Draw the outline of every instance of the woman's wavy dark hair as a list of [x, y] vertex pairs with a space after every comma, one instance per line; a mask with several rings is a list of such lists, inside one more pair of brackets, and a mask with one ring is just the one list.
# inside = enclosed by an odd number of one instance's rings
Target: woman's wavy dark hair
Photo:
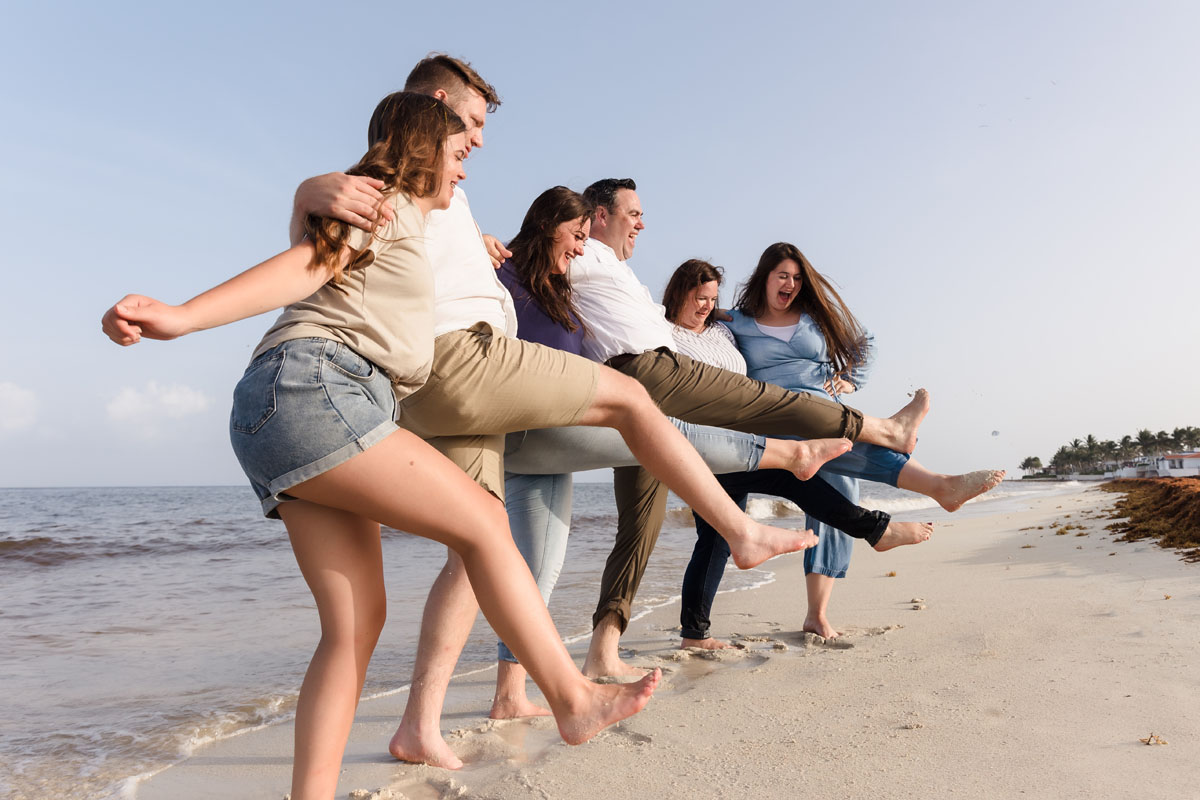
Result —
[[[415, 197], [429, 197], [439, 192], [447, 137], [465, 131], [465, 124], [444, 102], [430, 96], [408, 92], [395, 92], [380, 101], [369, 122], [367, 153], [345, 173], [375, 178], [384, 182], [384, 201], [399, 191]], [[344, 269], [338, 269], [339, 257], [347, 246], [351, 226], [339, 220], [309, 214], [305, 221], [305, 229], [316, 249], [314, 269], [328, 264], [334, 269], [333, 282], [340, 283], [344, 277]], [[351, 251], [346, 270], [353, 265], [365, 249]]]
[[816, 322], [825, 338], [830, 358], [836, 371], [840, 373], [864, 362], [866, 333], [831, 283], [815, 269], [795, 245], [783, 241], [770, 245], [763, 253], [753, 274], [741, 289], [734, 307], [751, 318], [758, 318], [767, 310], [766, 283], [768, 275], [786, 259], [798, 263], [800, 288], [789, 307], [807, 314]]
[[579, 329], [570, 282], [566, 275], [554, 273], [553, 245], [557, 227], [564, 222], [591, 218], [594, 212], [594, 205], [582, 195], [562, 185], [545, 190], [535, 199], [527, 211], [519, 231], [507, 245], [513, 255], [511, 261], [519, 282], [552, 320], [572, 332]]
[[[720, 286], [723, 281], [723, 269], [701, 259], [690, 259], [681, 264], [673, 273], [664, 291], [663, 300], [667, 320], [676, 323], [692, 290], [700, 288], [703, 284], [714, 281]], [[715, 323], [716, 305], [705, 319], [705, 328]]]

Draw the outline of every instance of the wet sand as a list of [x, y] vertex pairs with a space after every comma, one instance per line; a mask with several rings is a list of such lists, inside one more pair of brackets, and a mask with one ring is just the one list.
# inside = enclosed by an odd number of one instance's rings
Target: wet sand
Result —
[[[746, 649], [713, 654], [678, 651], [677, 604], [634, 622], [625, 638], [633, 663], [664, 667], [665, 681], [645, 711], [576, 748], [561, 744], [550, 720], [491, 723], [485, 719], [495, 674], [490, 670], [455, 680], [443, 728], [467, 767], [456, 773], [392, 761], [385, 750], [406, 698], [403, 693], [361, 704], [337, 795], [365, 798], [557, 798], [619, 800], [639, 798], [840, 796], [885, 798], [996, 797], [1074, 797], [1193, 796], [1200, 747], [1200, 564], [1183, 563], [1177, 554], [1149, 542], [1117, 542], [1105, 527], [1116, 496], [1091, 488], [1057, 496], [938, 523], [931, 542], [881, 554], [857, 547], [849, 579], [838, 583], [830, 617], [846, 634], [828, 643], [798, 631], [804, 614], [802, 560], [794, 556], [769, 562], [777, 581], [760, 589], [718, 595], [713, 633], [741, 643]], [[287, 790], [291, 749], [291, 726], [282, 724], [217, 743], [139, 786], [138, 800], [222, 797], [281, 798]], [[1143, 745], [1153, 734], [1168, 744]]]

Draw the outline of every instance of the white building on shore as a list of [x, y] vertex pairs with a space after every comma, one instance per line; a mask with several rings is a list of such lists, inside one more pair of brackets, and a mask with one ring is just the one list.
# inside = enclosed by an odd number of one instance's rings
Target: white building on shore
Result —
[[1132, 466], [1125, 466], [1110, 473], [1106, 473], [1106, 477], [1119, 478], [1162, 477], [1200, 477], [1200, 453], [1182, 453], [1180, 454], [1167, 454], [1149, 458], [1138, 459]]

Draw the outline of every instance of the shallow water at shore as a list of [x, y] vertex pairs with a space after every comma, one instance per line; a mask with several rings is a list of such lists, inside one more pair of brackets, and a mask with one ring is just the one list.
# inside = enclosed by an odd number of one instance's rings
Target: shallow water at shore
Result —
[[[295, 566], [282, 524], [262, 519], [251, 491], [243, 487], [0, 490], [0, 637], [8, 644], [0, 659], [8, 697], [0, 725], [0, 791], [15, 798], [71, 796], [101, 798], [130, 796], [137, 776], [160, 770], [203, 744], [288, 716], [319, 629], [311, 598]], [[399, 691], [409, 680], [421, 606], [445, 554], [439, 545], [390, 530], [383, 539], [390, 619], [368, 673], [366, 696]], [[550, 605], [561, 634], [570, 639], [588, 635], [600, 571], [616, 524], [610, 486], [580, 483], [575, 500], [575, 524], [563, 574]], [[694, 539], [689, 512], [672, 511], [643, 584], [636, 614], [674, 599]], [[872, 485], [864, 490], [863, 504], [917, 518], [944, 514], [924, 498]], [[971, 504], [959, 514], [988, 513], [1006, 500], [1064, 490], [1066, 486], [1011, 483], [1000, 486], [987, 503]], [[485, 667], [495, 661], [494, 636], [481, 619], [460, 662], [459, 672]], [[750, 510], [756, 517], [793, 519], [795, 508], [767, 498], [753, 498]], [[767, 568], [727, 574], [724, 589], [747, 588], [772, 579]]]

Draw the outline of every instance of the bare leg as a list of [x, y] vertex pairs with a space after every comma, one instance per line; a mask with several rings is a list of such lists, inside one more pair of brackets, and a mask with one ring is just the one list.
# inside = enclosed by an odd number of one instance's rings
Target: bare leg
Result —
[[296, 714], [292, 798], [329, 798], [335, 792], [341, 761], [369, 660], [387, 615], [378, 525], [351, 513], [302, 502], [289, 502], [280, 507], [298, 564], [316, 602], [321, 622], [321, 637], [302, 684]]
[[872, 548], [879, 552], [883, 552], [899, 546], [917, 544], [926, 541], [931, 537], [933, 530], [933, 523], [929, 522], [922, 523], [916, 522], [890, 522], [882, 537]]
[[[402, 719], [389, 744], [389, 751], [396, 759], [452, 769], [462, 768], [462, 762], [442, 738], [440, 719], [446, 693], [458, 658], [468, 638], [478, 612], [478, 606], [461, 559], [453, 550], [448, 550], [447, 561], [432, 587], [424, 609], [410, 692]], [[494, 503], [500, 502], [489, 495]]]
[[959, 475], [949, 475], [932, 472], [911, 458], [898, 475], [897, 487], [928, 496], [935, 500], [948, 512], [956, 511], [969, 500], [990, 490], [999, 484], [1006, 473], [1002, 470], [981, 470]]
[[555, 715], [562, 738], [573, 745], [585, 741], [607, 726], [642, 709], [662, 675], [657, 670], [638, 683], [608, 686], [594, 685], [579, 673], [557, 634], [534, 582], [508, 531], [503, 507], [436, 451], [409, 433], [400, 430], [353, 459], [290, 490], [297, 497], [331, 507], [349, 509], [394, 528], [411, 531], [446, 544], [458, 553], [489, 621], [534, 677]]
[[803, 626], [803, 630], [830, 639], [838, 637], [840, 633], [831, 626], [826, 617], [829, 602], [835, 581], [833, 577], [814, 572], [806, 575], [806, 585], [808, 604], [808, 610]]
[[497, 666], [496, 694], [489, 715], [490, 719], [508, 719], [551, 715], [551, 711], [530, 701], [526, 692], [526, 671], [520, 664], [499, 659]]
[[622, 631], [619, 616], [614, 612], [610, 612], [601, 619], [594, 629], [583, 668], [583, 674], [589, 678], [608, 677], [629, 677], [646, 675], [647, 670], [630, 666], [621, 660], [619, 654], [619, 642]]
[[736, 565], [743, 569], [751, 568], [774, 556], [811, 547], [817, 540], [811, 532], [781, 529], [756, 522], [742, 512], [729, 498], [696, 452], [678, 430], [662, 414], [641, 385], [634, 380], [606, 367], [600, 370], [595, 400], [580, 422], [587, 425], [602, 425], [617, 428], [640, 463], [661, 480], [667, 483], [683, 500], [705, 517], [728, 541]]
[[848, 439], [787, 440], [768, 438], [759, 466], [759, 470], [782, 469], [790, 471], [800, 480], [807, 480], [813, 477], [822, 465], [851, 449], [853, 443]]
[[865, 416], [857, 441], [878, 445], [904, 453], [912, 453], [916, 446], [918, 429], [930, 407], [930, 398], [926, 389], [918, 389], [914, 394], [913, 400], [893, 415], [885, 419]]

